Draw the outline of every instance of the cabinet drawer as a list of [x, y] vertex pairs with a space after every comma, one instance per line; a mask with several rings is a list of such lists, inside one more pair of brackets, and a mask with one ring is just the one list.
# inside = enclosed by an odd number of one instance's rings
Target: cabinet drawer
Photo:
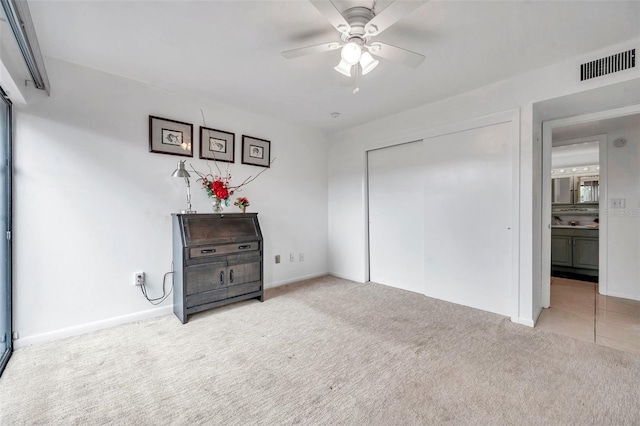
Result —
[[227, 297], [229, 298], [238, 296], [254, 292], [257, 292], [261, 290], [261, 282], [255, 282], [251, 283], [243, 284], [239, 285], [229, 286], [227, 290]]
[[257, 241], [233, 244], [209, 246], [203, 246], [189, 249], [189, 258], [193, 259], [197, 258], [214, 256], [228, 254], [251, 251], [255, 251], [259, 249], [259, 242]]
[[221, 263], [214, 263], [190, 266], [185, 268], [185, 291], [186, 295], [190, 295], [218, 289], [226, 287], [226, 283], [227, 279], [226, 274], [226, 263], [219, 262]]
[[190, 295], [186, 297], [186, 307], [189, 308], [200, 305], [217, 301], [224, 300], [229, 296], [227, 296], [228, 292], [226, 287], [224, 288]]
[[253, 251], [255, 252], [244, 253], [226, 256], [227, 264], [229, 267], [241, 264], [261, 262], [262, 258], [261, 257], [261, 251]]

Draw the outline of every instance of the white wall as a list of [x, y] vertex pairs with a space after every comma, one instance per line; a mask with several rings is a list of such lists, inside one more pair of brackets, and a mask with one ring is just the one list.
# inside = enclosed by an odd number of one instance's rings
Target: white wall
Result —
[[[317, 132], [273, 119], [221, 106], [207, 100], [175, 94], [133, 81], [48, 58], [47, 69], [52, 86], [51, 97], [36, 96], [28, 105], [16, 107], [15, 149], [14, 248], [14, 328], [20, 335], [15, 347], [155, 314], [170, 312], [171, 297], [158, 312], [140, 295], [139, 288], [132, 285], [134, 271], [145, 271], [151, 297], [160, 295], [163, 274], [171, 269], [171, 213], [185, 208], [186, 189], [184, 180], [170, 177], [180, 157], [148, 152], [148, 115], [154, 115], [194, 124], [194, 142], [198, 140], [198, 126], [202, 124], [201, 107], [208, 126], [236, 133], [236, 163], [230, 166], [234, 183], [263, 169], [240, 164], [241, 135], [246, 134], [271, 141], [271, 155], [277, 159], [270, 169], [238, 194], [250, 198], [249, 211], [258, 212], [264, 237], [265, 281], [267, 287], [327, 273], [327, 147], [324, 138]], [[199, 212], [212, 212], [211, 202], [195, 181], [193, 187], [193, 207]], [[205, 161], [199, 160], [197, 147], [194, 158], [188, 161], [201, 171], [208, 170]], [[289, 263], [289, 252], [306, 254], [304, 262]], [[275, 265], [275, 254], [282, 254], [283, 263]]]
[[[611, 209], [609, 204], [606, 211], [607, 219], [607, 237], [606, 246], [607, 266], [606, 289], [601, 289], [602, 293], [611, 296], [640, 300], [640, 147], [640, 121], [636, 121], [635, 126], [607, 134], [606, 182], [607, 188], [607, 202], [614, 198], [623, 198], [627, 201], [624, 209]], [[621, 148], [613, 147], [613, 141], [620, 137], [627, 139], [627, 145]]]
[[520, 110], [520, 157], [519, 174], [520, 222], [518, 227], [520, 243], [519, 268], [516, 278], [519, 282], [519, 305], [514, 320], [533, 326], [539, 307], [540, 259], [534, 260], [534, 253], [540, 253], [541, 181], [541, 146], [540, 129], [534, 127], [534, 118], [533, 103], [598, 87], [638, 78], [636, 69], [584, 83], [577, 82], [577, 67], [583, 61], [638, 45], [638, 39], [628, 43], [535, 71], [466, 93], [341, 132], [335, 135], [329, 151], [329, 261], [331, 273], [361, 282], [366, 280], [365, 200], [364, 196], [365, 152], [370, 149], [412, 140], [427, 129], [443, 128], [454, 123], [516, 108]]

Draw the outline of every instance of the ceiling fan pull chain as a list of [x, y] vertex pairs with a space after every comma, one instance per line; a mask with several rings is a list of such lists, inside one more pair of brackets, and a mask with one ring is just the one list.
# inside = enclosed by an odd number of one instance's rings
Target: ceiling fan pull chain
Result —
[[355, 84], [355, 88], [353, 89], [353, 93], [354, 95], [358, 93], [360, 89], [359, 88], [358, 86], [360, 70], [360, 66], [361, 65], [357, 64], [355, 66], [355, 79], [354, 77]]

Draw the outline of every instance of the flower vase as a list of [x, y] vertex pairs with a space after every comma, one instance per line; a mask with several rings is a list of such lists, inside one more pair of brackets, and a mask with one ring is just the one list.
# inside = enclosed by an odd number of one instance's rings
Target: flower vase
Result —
[[246, 213], [246, 206], [242, 206], [244, 207], [241, 207], [241, 213]]
[[218, 198], [215, 198], [213, 204], [213, 209], [214, 213], [222, 213], [223, 209], [222, 203], [222, 199]]

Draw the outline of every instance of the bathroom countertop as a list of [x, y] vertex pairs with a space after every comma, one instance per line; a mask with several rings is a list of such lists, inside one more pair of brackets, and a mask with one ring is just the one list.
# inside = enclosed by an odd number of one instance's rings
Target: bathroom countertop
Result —
[[552, 225], [552, 228], [556, 228], [573, 229], [593, 229], [598, 230], [599, 228], [598, 226], [584, 225], [577, 225], [573, 226], [569, 225]]

